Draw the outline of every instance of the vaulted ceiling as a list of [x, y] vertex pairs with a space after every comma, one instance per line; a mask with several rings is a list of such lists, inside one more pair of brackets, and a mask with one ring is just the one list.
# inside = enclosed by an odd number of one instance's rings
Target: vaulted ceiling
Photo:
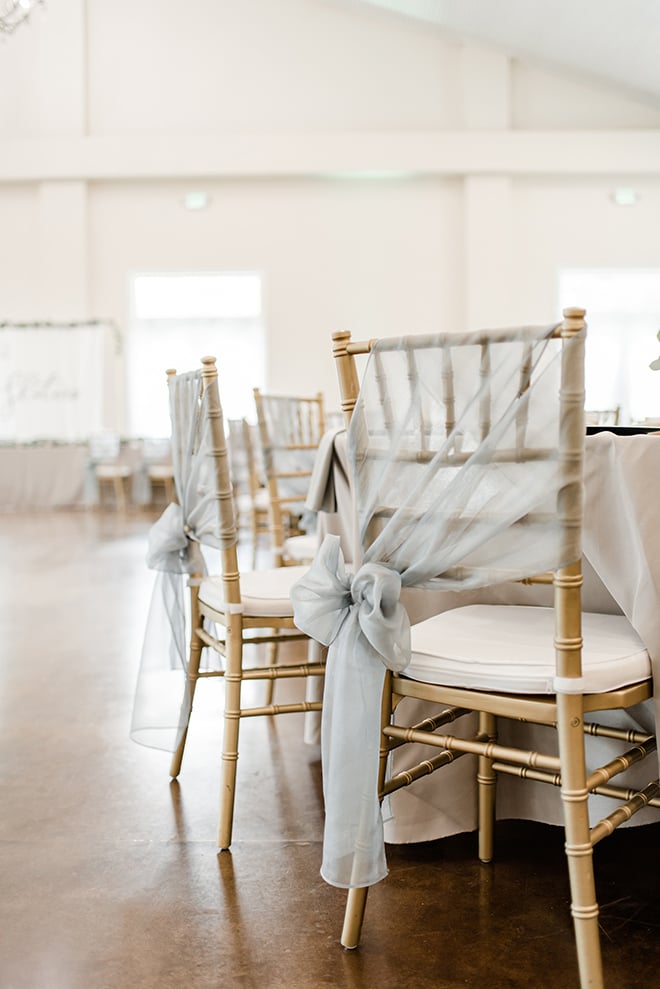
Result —
[[378, 7], [426, 22], [455, 36], [499, 48], [512, 56], [570, 70], [591, 78], [615, 84], [653, 104], [660, 105], [660, 3], [656, 0], [351, 0], [352, 3]]

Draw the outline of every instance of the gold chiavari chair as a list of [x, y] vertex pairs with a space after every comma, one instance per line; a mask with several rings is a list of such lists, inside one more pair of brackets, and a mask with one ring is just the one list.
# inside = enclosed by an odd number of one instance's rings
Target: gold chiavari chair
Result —
[[[246, 681], [263, 681], [268, 688], [277, 679], [320, 677], [324, 672], [323, 662], [275, 661], [259, 664], [261, 650], [293, 641], [307, 641], [307, 637], [294, 627], [290, 586], [305, 573], [305, 566], [239, 572], [235, 510], [215, 358], [202, 358], [202, 369], [184, 374], [168, 371], [172, 425], [173, 462], [178, 504], [170, 506], [151, 530], [149, 564], [176, 577], [187, 574], [190, 591], [190, 647], [184, 663], [186, 678], [170, 771], [174, 779], [180, 772], [197, 684], [202, 678], [219, 677], [224, 678], [225, 702], [218, 848], [228, 849], [232, 837], [240, 724], [244, 718], [321, 710], [321, 701], [299, 701], [273, 706], [268, 697], [263, 705], [246, 706], [242, 690]], [[201, 544], [220, 554], [221, 574], [206, 576]], [[200, 663], [205, 646], [221, 656], [221, 669], [208, 668]], [[136, 703], [133, 725], [136, 741], [145, 721]], [[184, 612], [180, 603], [170, 609], [170, 622], [175, 625]], [[153, 708], [147, 695], [145, 708]], [[171, 588], [167, 600], [175, 600]]]
[[254, 393], [264, 469], [269, 496], [272, 548], [276, 565], [283, 566], [295, 565], [313, 560], [317, 545], [315, 533], [306, 532], [301, 527], [304, 505], [318, 447], [325, 430], [324, 402], [321, 393], [309, 398], [265, 394], [256, 387]]
[[141, 451], [142, 457], [141, 468], [147, 487], [147, 507], [151, 507], [157, 504], [159, 490], [161, 489], [165, 506], [174, 500], [174, 479], [171, 461], [170, 443], [169, 438], [145, 438], [141, 444]]
[[134, 472], [134, 466], [122, 459], [120, 438], [118, 434], [107, 431], [91, 436], [89, 443], [89, 461], [98, 489], [98, 501], [99, 507], [104, 508], [106, 503], [105, 495], [109, 489], [114, 497], [114, 507], [122, 513], [126, 512], [130, 499], [130, 487]]
[[[335, 334], [334, 347], [344, 411], [349, 421], [349, 450], [362, 558], [353, 577], [343, 571], [336, 537], [327, 537], [311, 570], [293, 592], [297, 625], [330, 647], [326, 677], [324, 780], [326, 803], [323, 874], [329, 882], [349, 889], [341, 944], [353, 949], [359, 942], [368, 888], [386, 874], [378, 801], [461, 758], [475, 758], [479, 800], [479, 858], [488, 863], [493, 857], [496, 780], [502, 774], [559, 786], [564, 810], [566, 849], [581, 988], [603, 986], [592, 848], [646, 805], [660, 806], [655, 759], [649, 785], [632, 790], [611, 780], [655, 751], [655, 739], [646, 733], [609, 727], [608, 712], [631, 708], [652, 695], [649, 653], [624, 616], [582, 614], [580, 533], [582, 507], [584, 310], [569, 309], [555, 328], [352, 343], [349, 334]], [[498, 585], [508, 579], [552, 584], [554, 606], [472, 605], [444, 611], [410, 628], [399, 597], [401, 587], [450, 590]], [[557, 728], [558, 750], [538, 751], [498, 743], [498, 722], [504, 719]], [[431, 754], [414, 767], [388, 778], [391, 754], [412, 743], [427, 746]], [[585, 742], [594, 734], [624, 748], [605, 765], [587, 769]], [[589, 801], [594, 793], [613, 798], [617, 809], [590, 826]], [[436, 712], [411, 725], [404, 714], [410, 699], [433, 703]], [[478, 727], [459, 738], [451, 725], [471, 718]], [[360, 385], [354, 359], [362, 352], [370, 354]]]

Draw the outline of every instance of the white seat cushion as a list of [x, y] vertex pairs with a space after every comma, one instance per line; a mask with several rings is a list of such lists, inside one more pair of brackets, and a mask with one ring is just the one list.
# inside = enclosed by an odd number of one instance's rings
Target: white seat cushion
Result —
[[258, 488], [256, 491], [252, 500], [254, 508], [260, 511], [268, 511], [270, 506], [270, 501], [267, 489], [263, 488]]
[[318, 538], [316, 534], [295, 536], [287, 538], [284, 543], [285, 556], [292, 560], [303, 561], [310, 561], [314, 559], [318, 548]]
[[[249, 571], [241, 574], [240, 581], [243, 613], [247, 616], [293, 617], [293, 609], [290, 596], [291, 586], [306, 573], [308, 568], [304, 566], [298, 567], [283, 567], [266, 570]], [[225, 608], [224, 594], [222, 578], [218, 576], [203, 578], [200, 588], [199, 595], [200, 600], [217, 611], [223, 612]]]
[[236, 502], [239, 512], [243, 514], [247, 514], [251, 513], [253, 506], [252, 499], [249, 494], [243, 494], [236, 497]]
[[125, 478], [130, 476], [133, 472], [130, 466], [123, 464], [98, 464], [95, 468], [96, 478], [106, 479]]
[[[518, 693], [546, 694], [555, 692], [554, 615], [552, 609], [535, 607], [472, 605], [448, 611], [411, 627], [413, 657], [403, 675], [424, 682], [488, 690]], [[583, 648], [581, 689], [586, 693], [601, 693], [651, 677], [650, 659], [642, 641], [624, 616], [586, 613], [582, 617]]]
[[173, 466], [166, 464], [153, 464], [148, 466], [148, 475], [150, 479], [159, 480], [173, 479]]
[[239, 511], [243, 513], [248, 514], [254, 510], [262, 512], [268, 511], [269, 503], [267, 493], [264, 492], [264, 496], [260, 493], [264, 490], [260, 488], [253, 500], [252, 494], [245, 493], [238, 496], [237, 501]]

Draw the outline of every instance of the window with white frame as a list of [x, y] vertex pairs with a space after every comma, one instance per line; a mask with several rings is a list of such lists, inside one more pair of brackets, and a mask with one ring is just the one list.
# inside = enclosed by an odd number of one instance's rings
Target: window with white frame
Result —
[[579, 305], [587, 309], [587, 334], [585, 368], [586, 398], [585, 407], [589, 410], [620, 408], [620, 423], [641, 422], [648, 418], [660, 419], [660, 372], [651, 370], [648, 364], [660, 355], [660, 344], [657, 335], [660, 324], [660, 268], [615, 269], [583, 268], [562, 270], [559, 275], [560, 307]]
[[127, 431], [130, 436], [151, 437], [169, 436], [170, 426], [166, 374], [168, 368], [186, 371], [199, 367], [201, 356], [216, 356], [222, 405], [226, 418], [254, 417], [253, 387], [263, 387], [265, 374], [265, 334], [263, 318], [261, 276], [254, 272], [219, 272], [215, 273], [148, 273], [134, 275], [131, 287], [131, 324], [127, 340]]

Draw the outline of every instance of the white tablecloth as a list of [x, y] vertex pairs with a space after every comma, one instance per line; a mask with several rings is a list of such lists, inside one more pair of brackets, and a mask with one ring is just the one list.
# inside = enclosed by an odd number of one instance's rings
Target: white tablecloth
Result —
[[[28, 511], [83, 507], [97, 504], [99, 500], [98, 487], [87, 444], [29, 444], [22, 446], [0, 446], [0, 511]], [[119, 461], [131, 469], [131, 500], [136, 504], [148, 504], [151, 494], [146, 469], [143, 464], [140, 443], [124, 444]]]
[[0, 511], [47, 509], [82, 506], [85, 501], [85, 475], [88, 458], [87, 445], [69, 445], [0, 447]]
[[[588, 611], [625, 613], [645, 643], [657, 672], [655, 679], [660, 693], [660, 510], [655, 481], [660, 478], [660, 436], [640, 435], [621, 437], [606, 432], [586, 438], [585, 479], [585, 510], [583, 531], [584, 571], [583, 607]], [[430, 840], [477, 827], [476, 788], [472, 758], [467, 757], [391, 796], [391, 816], [385, 823], [386, 841], [395, 843]], [[308, 499], [308, 507], [322, 512], [319, 532], [339, 533], [346, 560], [353, 560], [356, 528], [350, 490], [345, 432], [335, 433], [322, 444]], [[540, 604], [551, 604], [552, 589], [509, 584], [474, 592], [450, 593], [408, 591], [401, 594], [413, 622], [455, 606], [474, 602]], [[499, 777], [496, 814], [500, 818], [521, 818], [557, 824], [563, 823], [559, 791], [546, 785]], [[504, 723], [501, 727], [500, 741], [542, 746], [547, 738], [554, 742], [552, 729]], [[650, 700], [631, 713], [608, 715], [610, 723], [653, 732], [656, 708]], [[589, 763], [603, 760], [619, 748], [605, 739], [588, 739]], [[405, 746], [393, 754], [393, 772], [411, 766], [417, 757], [413, 746]], [[637, 767], [614, 781], [631, 786], [649, 775], [649, 765]], [[594, 820], [616, 807], [616, 803], [605, 798], [593, 798]], [[633, 818], [633, 825], [660, 821], [660, 810], [646, 809]], [[406, 699], [401, 705], [402, 716], [413, 721], [422, 717], [421, 712], [410, 713], [414, 701]], [[474, 729], [467, 722], [463, 730]], [[429, 752], [420, 747], [426, 759]]]

